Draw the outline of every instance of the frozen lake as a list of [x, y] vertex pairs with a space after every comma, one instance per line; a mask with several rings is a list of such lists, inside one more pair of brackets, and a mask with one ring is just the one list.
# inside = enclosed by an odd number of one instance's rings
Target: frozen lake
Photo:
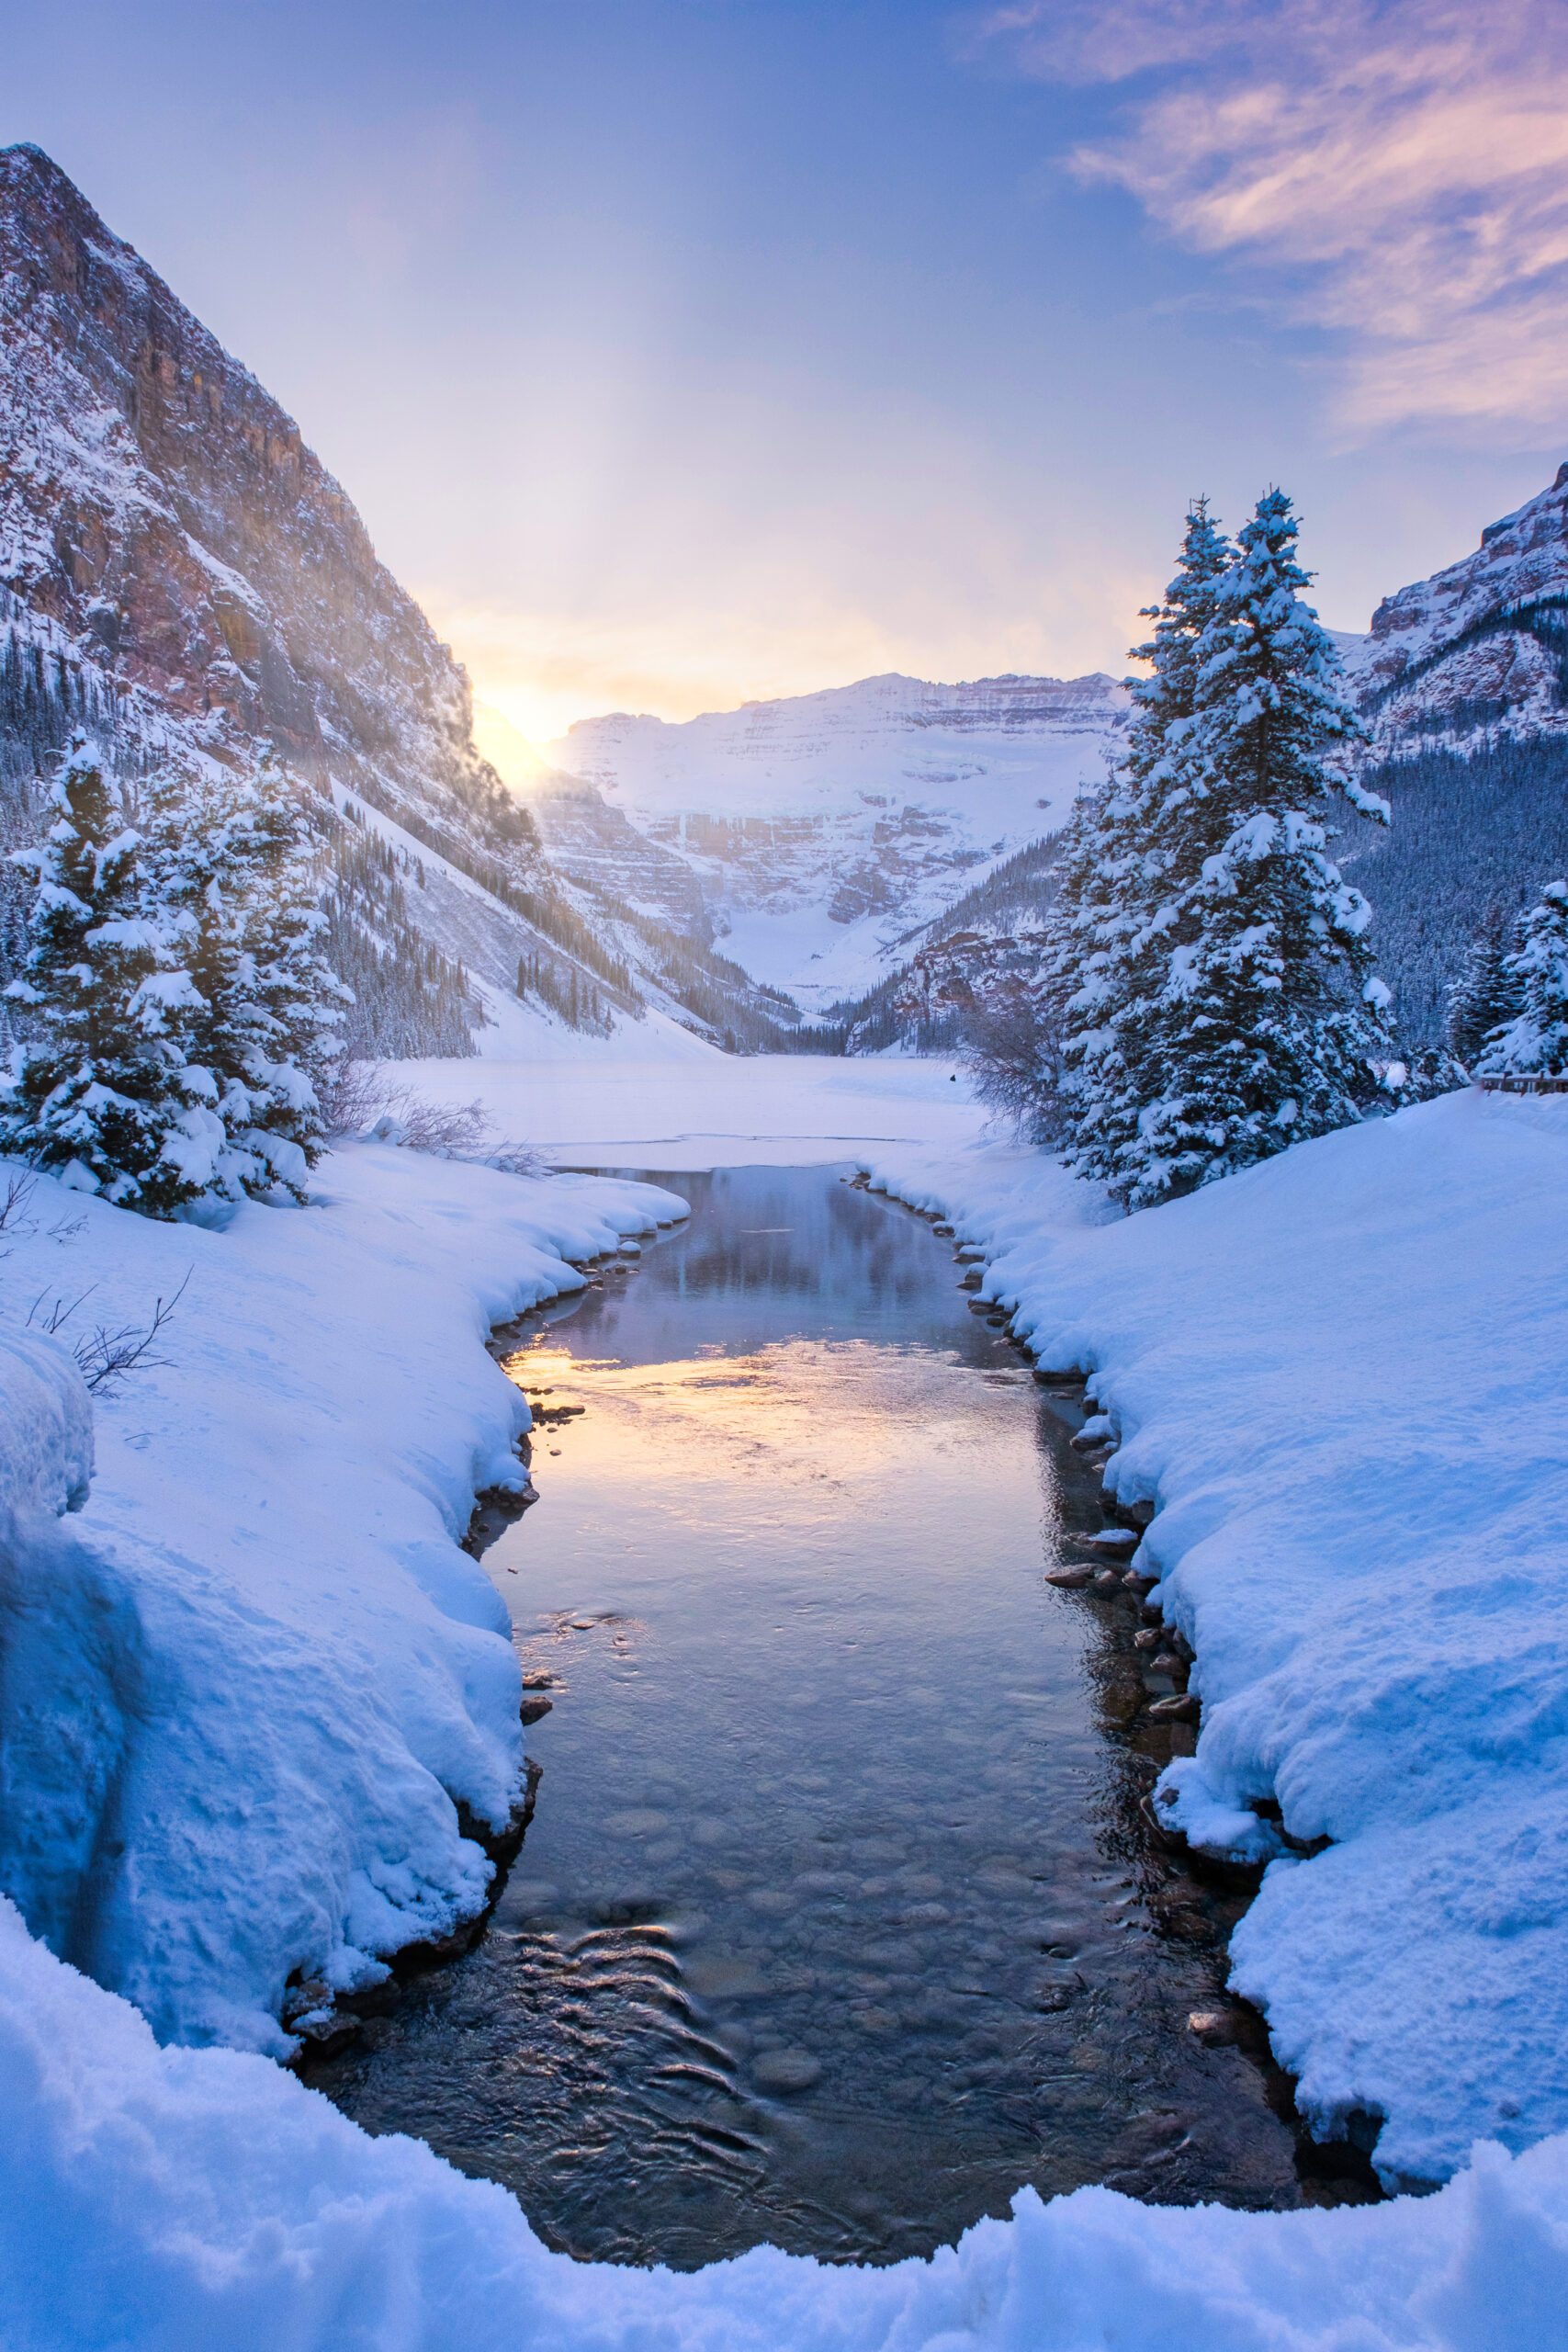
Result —
[[830, 2258], [885, 2260], [937, 2247], [1029, 2181], [1045, 2194], [1100, 2180], [1153, 2200], [1287, 2206], [1345, 2193], [1299, 2170], [1284, 2078], [1189, 2027], [1220, 2002], [1225, 1939], [1246, 1894], [1202, 1883], [1150, 1840], [1137, 1808], [1181, 1732], [1150, 1724], [1136, 1604], [1063, 1594], [1043, 1579], [1101, 1525], [1098, 1479], [1069, 1446], [1082, 1414], [1072, 1393], [1043, 1391], [1003, 1336], [969, 1310], [951, 1247], [908, 1212], [824, 1169], [754, 1168], [662, 1177], [694, 1204], [692, 1219], [585, 1295], [520, 1324], [507, 1368], [535, 1401], [534, 1473], [544, 1499], [486, 1553], [530, 1679], [552, 1703], [527, 1739], [540, 1770], [536, 1815], [483, 1941], [468, 1959], [417, 1981], [361, 2046], [308, 2076], [370, 2130], [416, 2132], [462, 2169], [504, 2182], [547, 2242], [581, 2256], [692, 2267], [764, 2240]]

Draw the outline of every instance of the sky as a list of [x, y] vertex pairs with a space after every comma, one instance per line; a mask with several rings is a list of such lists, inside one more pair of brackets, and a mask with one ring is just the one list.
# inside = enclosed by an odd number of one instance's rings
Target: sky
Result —
[[39, 143], [287, 408], [362, 512], [379, 552], [468, 663], [479, 695], [536, 741], [617, 707], [676, 718], [893, 670], [949, 681], [1006, 672], [1122, 673], [1138, 612], [1168, 576], [1188, 500], [1202, 492], [1232, 525], [1275, 482], [1295, 496], [1324, 618], [1359, 630], [1381, 596], [1473, 548], [1483, 525], [1549, 482], [1568, 445], [1568, 15], [1564, 0], [1044, 0], [942, 8], [919, 0], [143, 0], [0, 1], [0, 140]]

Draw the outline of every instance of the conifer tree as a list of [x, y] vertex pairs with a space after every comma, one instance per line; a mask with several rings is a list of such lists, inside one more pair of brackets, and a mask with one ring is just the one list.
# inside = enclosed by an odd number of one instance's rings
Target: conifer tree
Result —
[[1383, 822], [1387, 805], [1354, 784], [1348, 760], [1362, 731], [1345, 693], [1336, 647], [1299, 594], [1311, 578], [1296, 561], [1297, 524], [1288, 496], [1271, 490], [1241, 534], [1238, 558], [1215, 586], [1213, 612], [1197, 646], [1194, 714], [1179, 786], [1206, 853], [1171, 945], [1158, 1016], [1159, 1091], [1145, 1102], [1134, 1143], [1122, 1156], [1116, 1188], [1132, 1207], [1183, 1193], [1298, 1141], [1356, 1120], [1377, 1097], [1375, 1063], [1388, 1060], [1387, 988], [1372, 976], [1366, 899], [1344, 881], [1325, 854], [1328, 818], [1338, 797]]
[[1559, 880], [1544, 885], [1539, 903], [1522, 919], [1520, 946], [1506, 959], [1506, 969], [1519, 995], [1520, 1010], [1493, 1032], [1477, 1064], [1481, 1074], [1562, 1075], [1568, 1070], [1568, 881]]
[[269, 757], [254, 778], [237, 782], [168, 778], [153, 793], [145, 890], [150, 905], [177, 933], [193, 984], [187, 1027], [190, 1091], [214, 1113], [220, 1128], [202, 1190], [231, 1199], [264, 1194], [278, 1183], [302, 1200], [306, 1175], [321, 1150], [325, 1135], [316, 1087], [331, 1056], [341, 1006], [350, 996], [327, 966], [320, 939], [325, 925], [307, 854], [300, 798], [281, 769]]
[[1449, 990], [1448, 1039], [1461, 1064], [1469, 1069], [1481, 1061], [1490, 1033], [1517, 1017], [1523, 1009], [1521, 985], [1512, 967], [1512, 954], [1518, 925], [1497, 899], [1489, 902], [1470, 948], [1461, 975]]
[[1144, 609], [1155, 630], [1131, 655], [1152, 665], [1151, 676], [1131, 683], [1134, 709], [1125, 753], [1100, 791], [1079, 805], [1049, 963], [1064, 1027], [1063, 1058], [1071, 1107], [1071, 1158], [1077, 1170], [1122, 1190], [1138, 1158], [1141, 1114], [1158, 1091], [1162, 996], [1169, 955], [1180, 934], [1184, 910], [1211, 844], [1204, 820], [1204, 789], [1193, 746], [1200, 644], [1213, 615], [1215, 593], [1235, 552], [1201, 497], [1190, 509], [1177, 573], [1159, 605]]
[[203, 1117], [186, 1089], [186, 1036], [194, 990], [171, 929], [147, 903], [141, 836], [128, 823], [121, 793], [96, 747], [77, 734], [62, 761], [49, 797], [56, 815], [41, 849], [16, 853], [16, 863], [36, 875], [24, 971], [7, 992], [24, 1009], [29, 1036], [13, 1052], [8, 1077], [0, 1085], [0, 1147], [143, 1214], [167, 1216], [202, 1190]]

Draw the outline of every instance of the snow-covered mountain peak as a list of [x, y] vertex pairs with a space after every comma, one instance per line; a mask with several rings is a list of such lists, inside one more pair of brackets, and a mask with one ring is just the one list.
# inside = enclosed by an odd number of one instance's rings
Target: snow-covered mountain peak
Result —
[[1004, 856], [1065, 823], [1079, 786], [1097, 777], [1125, 725], [1126, 688], [1104, 673], [1071, 680], [1010, 674], [948, 684], [891, 673], [801, 696], [758, 700], [682, 722], [618, 713], [581, 721], [543, 752], [561, 775], [529, 796], [551, 854], [570, 872], [581, 868], [642, 904], [660, 904], [683, 867], [730, 954], [759, 977], [819, 1004], [864, 989], [907, 954], [909, 935], [941, 913]]

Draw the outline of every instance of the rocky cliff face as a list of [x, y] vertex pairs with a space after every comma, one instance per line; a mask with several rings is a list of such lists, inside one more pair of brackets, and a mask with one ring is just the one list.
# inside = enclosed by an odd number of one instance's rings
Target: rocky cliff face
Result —
[[472, 745], [468, 681], [412, 601], [378, 560], [358, 514], [286, 413], [100, 219], [65, 175], [35, 147], [0, 152], [0, 576], [15, 601], [68, 641], [93, 690], [110, 689], [123, 725], [135, 731], [172, 722], [183, 741], [220, 760], [268, 741], [319, 782], [329, 775], [444, 848], [502, 854], [528, 839], [512, 801]]
[[536, 785], [529, 797], [551, 857], [576, 875], [615, 873], [619, 894], [688, 922], [694, 888], [714, 931], [746, 968], [816, 1007], [862, 992], [904, 959], [919, 932], [1025, 843], [1064, 825], [1081, 783], [1098, 777], [1125, 723], [1125, 690], [1103, 674], [1071, 681], [1010, 676], [945, 686], [891, 674], [811, 695], [753, 704], [679, 725], [621, 714], [579, 723], [545, 755], [577, 782]]
[[1348, 666], [1374, 731], [1374, 756], [1396, 758], [1428, 745], [1466, 752], [1500, 732], [1517, 741], [1568, 735], [1568, 465], [1563, 465], [1551, 487], [1483, 531], [1479, 549], [1427, 580], [1405, 586], [1379, 605], [1368, 636], [1348, 645]]

